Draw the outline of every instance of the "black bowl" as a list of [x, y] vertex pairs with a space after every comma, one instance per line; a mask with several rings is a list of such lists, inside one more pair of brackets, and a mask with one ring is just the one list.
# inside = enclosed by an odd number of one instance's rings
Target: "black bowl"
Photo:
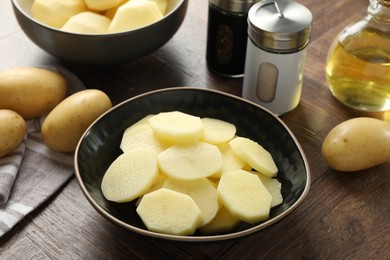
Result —
[[[78, 145], [75, 155], [75, 170], [78, 181], [83, 192], [88, 200], [95, 209], [106, 218], [119, 225], [132, 231], [148, 236], [172, 240], [189, 241], [213, 241], [236, 238], [256, 232], [269, 226], [285, 217], [300, 205], [303, 199], [307, 196], [310, 184], [310, 172], [306, 158], [302, 149], [293, 134], [279, 118], [271, 112], [253, 103], [232, 95], [212, 90], [197, 88], [181, 87], [183, 88], [171, 88], [149, 92], [130, 99], [114, 107], [94, 122], [85, 133]], [[137, 121], [150, 114], [154, 114], [177, 110], [197, 116], [217, 118], [234, 124], [237, 129], [237, 135], [250, 138], [259, 143], [270, 152], [279, 170], [277, 178], [282, 184], [283, 203], [271, 209], [269, 220], [255, 224], [249, 224], [243, 223], [230, 232], [222, 234], [209, 236], [196, 233], [190, 236], [182, 236], [162, 234], [148, 231], [135, 211], [135, 203], [114, 203], [105, 199], [101, 190], [101, 183], [103, 175], [108, 167], [121, 153], [119, 146], [124, 130]]]
[[86, 34], [67, 32], [48, 26], [37, 21], [31, 17], [31, 7], [34, 0], [12, 0], [13, 8], [16, 18], [21, 28], [30, 40], [42, 49], [51, 54], [61, 59], [82, 64], [95, 65], [107, 65], [128, 62], [139, 58], [151, 53], [166, 44], [176, 33], [182, 24], [186, 14], [188, 5], [188, 0], [170, 0], [167, 7], [168, 11], [166, 15], [161, 19], [147, 26], [125, 32], [101, 34]]

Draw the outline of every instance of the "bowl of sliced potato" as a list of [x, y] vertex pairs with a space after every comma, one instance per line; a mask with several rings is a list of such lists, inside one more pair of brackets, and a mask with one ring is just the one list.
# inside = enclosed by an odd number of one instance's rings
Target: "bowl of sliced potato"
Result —
[[145, 93], [118, 104], [95, 121], [83, 135], [75, 152], [75, 170], [77, 179], [84, 194], [92, 206], [107, 219], [133, 232], [156, 238], [183, 241], [216, 241], [237, 238], [257, 232], [283, 219], [299, 206], [307, 195], [310, 187], [310, 171], [304, 152], [291, 131], [275, 114], [249, 101], [223, 92], [203, 88], [175, 87]]
[[95, 65], [106, 65], [129, 62], [153, 52], [168, 42], [179, 29], [184, 19], [187, 10], [188, 0], [74, 0], [70, 1], [58, 0], [12, 0], [14, 13], [21, 28], [31, 41], [47, 52], [63, 60], [84, 64]]

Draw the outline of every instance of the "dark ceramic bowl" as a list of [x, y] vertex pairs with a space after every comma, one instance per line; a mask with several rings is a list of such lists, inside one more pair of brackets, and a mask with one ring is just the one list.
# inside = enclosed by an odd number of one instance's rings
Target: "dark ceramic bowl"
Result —
[[[235, 96], [202, 88], [182, 88], [170, 88], [146, 93], [130, 99], [114, 107], [95, 121], [85, 133], [80, 141], [75, 154], [75, 170], [78, 181], [84, 194], [93, 207], [106, 218], [119, 225], [134, 232], [148, 236], [172, 240], [189, 241], [214, 241], [241, 237], [263, 229], [284, 218], [301, 204], [308, 193], [310, 182], [310, 174], [309, 167], [302, 149], [294, 136], [284, 123], [276, 116], [267, 110], [255, 104]], [[102, 178], [107, 168], [121, 152], [119, 146], [124, 130], [134, 123], [147, 115], [176, 110], [202, 117], [211, 117], [227, 121], [234, 124], [237, 128], [237, 135], [250, 138], [258, 142], [271, 153], [279, 169], [278, 178], [282, 185], [283, 203], [271, 209], [269, 220], [255, 224], [242, 223], [232, 231], [224, 234], [209, 236], [198, 234], [187, 236], [166, 235], [148, 231], [137, 214], [135, 203], [114, 203], [105, 199], [100, 188]]]
[[165, 44], [177, 31], [180, 27], [184, 19], [187, 10], [188, 0], [169, 0], [168, 10], [166, 15], [160, 20], [150, 25], [137, 29], [125, 32], [105, 34], [82, 34], [66, 32], [60, 30], [43, 24], [35, 20], [31, 17], [30, 12], [33, 0], [12, 0], [13, 7], [15, 15], [20, 26], [29, 39], [45, 51], [55, 56], [64, 60], [85, 64], [96, 65], [104, 65], [117, 63], [121, 63], [137, 59], [154, 51]]

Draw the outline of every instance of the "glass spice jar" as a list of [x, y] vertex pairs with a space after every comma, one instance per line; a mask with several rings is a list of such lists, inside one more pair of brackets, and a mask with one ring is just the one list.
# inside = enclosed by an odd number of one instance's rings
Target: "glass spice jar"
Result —
[[333, 96], [347, 106], [361, 111], [376, 112], [390, 110], [390, 0], [370, 0], [367, 16], [360, 20], [346, 27], [338, 36], [335, 40], [328, 53], [326, 69], [326, 76], [329, 87]]
[[207, 39], [206, 61], [210, 70], [218, 74], [229, 77], [242, 77], [244, 72], [246, 48], [247, 42], [247, 15], [250, 8], [257, 0], [209, 0], [208, 26]]
[[303, 77], [307, 46], [309, 44], [312, 25], [312, 15], [309, 9], [303, 5], [291, 0], [287, 1], [283, 0], [262, 0], [251, 7], [248, 14], [248, 40], [246, 53], [245, 70], [242, 93], [242, 97], [257, 103], [270, 110], [277, 115], [282, 115], [292, 110], [299, 105], [303, 83]]

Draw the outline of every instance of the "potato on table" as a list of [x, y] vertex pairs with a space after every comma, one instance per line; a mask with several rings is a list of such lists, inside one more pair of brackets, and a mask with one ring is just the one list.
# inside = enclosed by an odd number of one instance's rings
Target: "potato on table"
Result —
[[365, 117], [358, 117], [343, 122], [336, 126], [328, 133], [323, 142], [322, 147], [322, 155], [325, 161], [332, 168], [339, 171], [348, 172], [363, 170], [390, 161], [390, 123], [378, 119]]
[[101, 115], [112, 107], [112, 104], [109, 97], [102, 91], [95, 89], [86, 89], [78, 92], [66, 98], [51, 111], [45, 119], [42, 125], [41, 130], [44, 143], [53, 150], [60, 152], [74, 152], [80, 139], [89, 126]]
[[32, 67], [20, 67], [6, 70], [0, 72], [0, 109], [9, 109], [16, 112], [26, 119], [42, 116], [49, 112], [65, 98], [67, 90], [67, 83], [64, 77], [57, 73], [49, 70]]
[[11, 110], [4, 109], [0, 109], [0, 157], [4, 156], [15, 149], [23, 140], [26, 133], [26, 124], [23, 118], [17, 113]]

